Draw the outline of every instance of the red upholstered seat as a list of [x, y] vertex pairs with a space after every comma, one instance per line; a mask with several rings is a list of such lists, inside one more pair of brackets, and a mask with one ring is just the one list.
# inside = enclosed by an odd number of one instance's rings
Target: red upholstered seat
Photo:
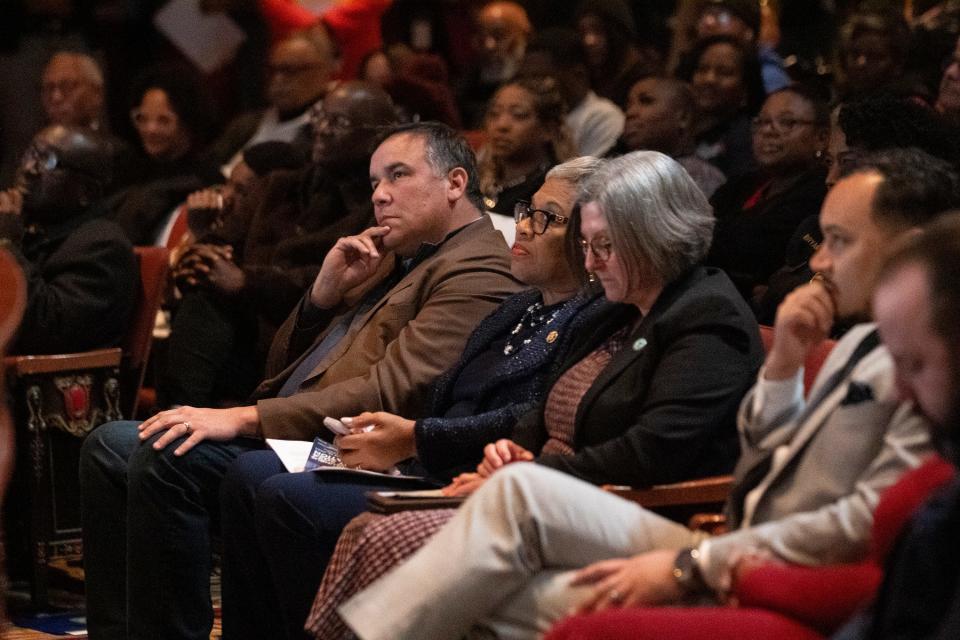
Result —
[[561, 623], [548, 633], [544, 640], [669, 640], [683, 638], [701, 638], [713, 640], [742, 640], [748, 638], [787, 640], [818, 640], [822, 637], [812, 630], [783, 616], [759, 609], [657, 607], [608, 611], [587, 616], [575, 616]]
[[[0, 359], [11, 340], [22, 318], [26, 303], [26, 283], [22, 272], [14, 257], [4, 250], [0, 250]], [[0, 515], [4, 513], [2, 509], [8, 481], [13, 468], [15, 440], [13, 424], [6, 403], [7, 396], [4, 378], [4, 368], [0, 365]], [[0, 537], [0, 629], [6, 626], [4, 587], [6, 583], [4, 572], [5, 549], [2, 537]], [[0, 531], [2, 531], [2, 521], [0, 521]]]
[[14, 419], [17, 426], [19, 461], [16, 472], [24, 490], [10, 496], [18, 500], [24, 523], [7, 542], [11, 549], [19, 543], [21, 558], [32, 558], [30, 567], [31, 596], [35, 607], [44, 608], [47, 602], [47, 566], [53, 560], [79, 557], [81, 551], [80, 534], [79, 487], [76, 478], [80, 447], [87, 434], [104, 422], [132, 416], [152, 339], [152, 329], [169, 268], [166, 247], [136, 247], [140, 272], [140, 290], [122, 347], [67, 354], [25, 355], [3, 358], [3, 365], [14, 402]]
[[667, 640], [722, 640], [728, 638], [762, 638], [793, 639], [820, 638], [831, 633], [872, 598], [881, 579], [881, 565], [900, 532], [929, 494], [953, 478], [954, 467], [935, 455], [920, 467], [906, 474], [884, 493], [875, 512], [871, 555], [864, 563], [821, 567], [805, 567], [775, 564], [758, 567], [741, 576], [733, 592], [737, 607], [672, 607], [638, 608], [575, 616], [557, 625], [547, 636], [548, 640], [605, 640], [659, 638]]
[[[829, 339], [823, 341], [812, 350], [808, 355], [804, 365], [804, 386], [805, 392], [809, 392], [823, 363], [836, 344], [835, 340]], [[760, 335], [766, 352], [769, 353], [773, 343], [774, 335], [774, 328], [766, 325], [760, 325]]]

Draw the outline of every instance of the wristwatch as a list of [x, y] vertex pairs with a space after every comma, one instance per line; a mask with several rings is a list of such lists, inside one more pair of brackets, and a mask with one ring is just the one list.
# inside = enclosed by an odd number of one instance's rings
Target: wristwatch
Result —
[[703, 578], [699, 563], [700, 553], [698, 549], [694, 548], [684, 548], [678, 552], [674, 562], [673, 575], [681, 589], [687, 594], [703, 593], [709, 590], [707, 585]]

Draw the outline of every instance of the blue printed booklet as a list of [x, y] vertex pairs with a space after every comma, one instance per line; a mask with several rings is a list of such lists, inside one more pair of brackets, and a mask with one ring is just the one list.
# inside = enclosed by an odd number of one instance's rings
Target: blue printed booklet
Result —
[[337, 472], [407, 479], [422, 479], [421, 477], [402, 474], [398, 469], [393, 468], [387, 473], [361, 469], [354, 469], [346, 467], [339, 457], [337, 447], [317, 436], [313, 442], [270, 439], [266, 439], [267, 445], [275, 451], [288, 471], [293, 472], [307, 471], [326, 472]]

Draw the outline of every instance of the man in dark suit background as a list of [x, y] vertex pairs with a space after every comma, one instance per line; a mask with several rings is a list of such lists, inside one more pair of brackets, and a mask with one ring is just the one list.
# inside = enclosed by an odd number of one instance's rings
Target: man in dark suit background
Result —
[[19, 167], [16, 187], [0, 192], [0, 244], [11, 251], [23, 268], [28, 284], [28, 302], [21, 328], [12, 346], [11, 352], [38, 354], [79, 351], [117, 345], [126, 329], [137, 296], [138, 274], [132, 248], [120, 228], [104, 218], [95, 203], [111, 180], [111, 146], [92, 131], [55, 125], [44, 129], [35, 136]]
[[391, 98], [380, 88], [357, 80], [336, 86], [312, 112], [314, 144], [312, 162], [300, 169], [272, 172], [263, 178], [264, 188], [243, 198], [224, 218], [223, 226], [204, 235], [178, 260], [175, 275], [184, 295], [172, 325], [168, 364], [159, 383], [161, 407], [176, 405], [215, 406], [224, 399], [234, 401], [246, 397], [262, 377], [266, 353], [275, 334], [319, 272], [323, 258], [339, 237], [357, 234], [375, 222], [368, 173], [370, 157], [377, 144], [379, 128], [397, 123]]

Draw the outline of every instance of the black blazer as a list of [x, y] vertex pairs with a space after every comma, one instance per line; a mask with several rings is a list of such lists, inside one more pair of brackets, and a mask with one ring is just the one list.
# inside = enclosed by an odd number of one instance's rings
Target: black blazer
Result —
[[550, 324], [541, 324], [530, 338], [531, 342], [490, 369], [477, 392], [475, 415], [459, 417], [442, 417], [449, 408], [458, 377], [469, 362], [487, 351], [492, 343], [508, 335], [520, 320], [530, 305], [541, 300], [540, 292], [528, 290], [510, 297], [496, 310], [479, 324], [471, 336], [458, 363], [437, 380], [428, 416], [437, 416], [417, 420], [415, 433], [419, 462], [433, 475], [448, 476], [468, 465], [476, 465], [482, 458], [483, 446], [498, 439], [508, 437], [519, 418], [537, 406], [548, 389], [567, 353], [577, 345], [586, 331], [609, 311], [611, 304], [599, 295], [576, 296], [562, 307]]
[[[575, 419], [574, 446], [577, 452], [573, 456], [543, 455], [536, 458], [539, 463], [597, 484], [610, 483], [644, 486], [677, 481], [731, 471], [738, 454], [735, 419], [739, 403], [752, 384], [764, 356], [759, 334], [752, 312], [723, 271], [698, 266], [666, 287], [649, 312], [583, 397]], [[612, 333], [636, 317], [636, 308], [621, 305], [610, 314], [604, 327], [598, 324], [591, 341], [569, 356], [563, 370], [576, 363]], [[514, 432], [514, 441], [537, 453], [547, 440], [542, 407], [523, 418]]]
[[706, 264], [724, 269], [745, 298], [751, 301], [754, 287], [767, 284], [771, 275], [785, 263], [789, 242], [801, 223], [809, 217], [818, 215], [826, 193], [825, 170], [821, 167], [815, 167], [795, 177], [794, 182], [780, 192], [772, 195], [765, 194], [748, 208], [743, 207], [764, 183], [765, 179], [760, 173], [753, 173], [731, 181], [718, 188], [711, 200], [717, 220], [712, 245]]
[[120, 343], [135, 305], [139, 284], [138, 270], [133, 249], [123, 232], [117, 225], [100, 217], [97, 211], [91, 210], [60, 223], [39, 228], [33, 233], [24, 233], [22, 218], [18, 215], [0, 214], [0, 245], [10, 249], [26, 273], [28, 298], [23, 320], [11, 352], [17, 354], [42, 354], [72, 352], [115, 346]]

